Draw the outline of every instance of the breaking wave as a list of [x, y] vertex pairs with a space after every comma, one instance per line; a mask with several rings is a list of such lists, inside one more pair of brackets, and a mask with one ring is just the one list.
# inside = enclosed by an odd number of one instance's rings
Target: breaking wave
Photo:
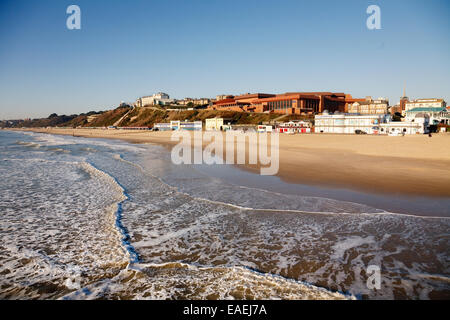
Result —
[[[49, 298], [72, 299], [338, 299], [447, 298], [449, 293], [450, 273], [448, 254], [450, 243], [450, 222], [449, 218], [425, 217], [392, 213], [362, 204], [317, 197], [284, 194], [262, 189], [229, 184], [189, 167], [172, 166], [168, 150], [158, 146], [136, 146], [118, 142], [34, 134], [2, 133], [6, 138], [0, 140], [1, 178], [0, 182], [2, 223], [0, 227], [0, 298], [44, 299]], [[366, 287], [368, 265], [380, 266], [382, 274], [382, 289], [374, 291]]]

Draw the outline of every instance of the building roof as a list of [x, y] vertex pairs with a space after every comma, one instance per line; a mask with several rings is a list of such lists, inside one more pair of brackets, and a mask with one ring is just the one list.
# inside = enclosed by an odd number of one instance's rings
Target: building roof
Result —
[[406, 111], [407, 112], [447, 112], [447, 109], [444, 107], [417, 107]]
[[366, 100], [364, 101], [360, 101], [362, 102], [357, 101], [354, 103], [358, 103], [360, 105], [386, 105], [387, 103], [386, 101], [380, 102], [379, 101], [379, 100], [368, 101]]
[[260, 98], [264, 98], [273, 97], [276, 95], [274, 94], [260, 93], [256, 93], [252, 94], [248, 93], [249, 94], [243, 94], [235, 97], [236, 100], [243, 99]]
[[367, 100], [363, 98], [352, 98], [346, 97], [345, 100], [345, 102], [350, 103], [360, 102], [364, 102]]
[[295, 100], [302, 99], [319, 99], [319, 97], [315, 95], [299, 93], [285, 93], [287, 94], [283, 94], [277, 95], [273, 97], [261, 99], [255, 99], [254, 103], [259, 103], [277, 101], [292, 100], [297, 99]]
[[304, 95], [325, 96], [333, 96], [345, 98], [347, 94], [343, 93], [323, 92], [287, 92], [289, 93], [285, 93], [285, 95], [299, 94]]
[[315, 115], [315, 118], [355, 118], [359, 119], [364, 118], [375, 119], [379, 119], [383, 117], [383, 115], [368, 115], [356, 113], [347, 113], [331, 114], [324, 111], [321, 115]]
[[230, 99], [225, 99], [219, 100], [214, 102], [213, 105], [218, 106], [225, 105], [229, 105], [233, 104], [237, 106], [238, 105], [248, 105], [249, 103], [250, 102], [245, 102], [237, 101], [239, 100], [232, 98], [228, 98]]
[[372, 104], [372, 102], [365, 100], [364, 101], [356, 102], [353, 104], [364, 105], [368, 105]]
[[227, 104], [233, 103], [237, 101], [233, 98], [228, 98], [226, 99], [222, 99], [214, 102], [214, 105]]
[[425, 103], [430, 102], [432, 103], [441, 102], [445, 101], [442, 99], [431, 98], [427, 99], [418, 99], [406, 102], [409, 103]]

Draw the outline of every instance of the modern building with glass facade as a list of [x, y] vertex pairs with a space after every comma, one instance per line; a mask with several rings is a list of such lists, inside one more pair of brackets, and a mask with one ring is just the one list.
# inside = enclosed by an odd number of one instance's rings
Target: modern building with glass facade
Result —
[[248, 94], [239, 96], [232, 98], [216, 101], [211, 107], [211, 109], [247, 112], [259, 112], [257, 113], [267, 112], [285, 114], [316, 114], [325, 111], [333, 112], [337, 111], [344, 112], [350, 96], [343, 93], [321, 92], [295, 92], [276, 95], [270, 94]]

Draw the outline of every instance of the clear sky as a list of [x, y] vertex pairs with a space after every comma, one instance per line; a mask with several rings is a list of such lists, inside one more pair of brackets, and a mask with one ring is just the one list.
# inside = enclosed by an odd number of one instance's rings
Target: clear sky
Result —
[[[349, 93], [356, 97], [388, 97], [392, 105], [398, 102], [406, 82], [406, 93], [411, 98], [442, 97], [450, 103], [450, 1], [446, 0], [340, 0], [295, 0], [291, 1], [239, 0], [138, 1], [100, 0], [42, 0], [38, 1], [0, 0], [0, 119], [47, 116], [51, 113], [68, 114], [113, 108], [123, 101], [134, 101], [137, 97], [162, 91], [174, 98], [193, 97], [213, 97], [218, 94], [237, 94], [249, 92], [283, 93], [289, 91], [332, 91]], [[66, 26], [66, 9], [71, 3], [81, 7], [81, 30], [68, 30]], [[367, 6], [375, 4], [381, 8], [381, 30], [367, 30]]]

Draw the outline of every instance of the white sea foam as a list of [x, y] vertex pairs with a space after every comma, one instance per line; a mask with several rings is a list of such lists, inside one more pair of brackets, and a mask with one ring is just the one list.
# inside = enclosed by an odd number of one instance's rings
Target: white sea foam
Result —
[[[3, 179], [0, 188], [2, 195], [0, 206], [2, 217], [0, 232], [2, 239], [0, 246], [0, 271], [3, 275], [0, 281], [3, 288], [8, 288], [0, 292], [0, 297], [31, 298], [43, 298], [57, 296], [66, 290], [73, 290], [73, 285], [65, 286], [71, 282], [83, 283], [96, 274], [102, 275], [110, 270], [120, 269], [122, 264], [127, 262], [126, 253], [120, 242], [120, 235], [114, 226], [117, 202], [122, 200], [122, 193], [114, 189], [106, 177], [101, 176], [84, 163], [39, 159], [27, 159], [20, 161], [5, 161], [0, 169]], [[54, 288], [49, 292], [42, 292], [42, 288]]]
[[140, 265], [138, 269], [128, 269], [124, 270], [112, 279], [102, 280], [62, 297], [62, 299], [115, 299], [120, 298], [131, 299], [319, 299], [354, 299], [353, 296], [329, 291], [306, 283], [285, 279], [272, 275], [260, 274], [241, 267], [221, 268], [202, 268], [180, 263], [171, 263], [158, 265]]
[[95, 147], [105, 147], [112, 150], [122, 150], [134, 152], [145, 151], [146, 149], [137, 145], [133, 145], [125, 143], [118, 141], [104, 141], [100, 139], [90, 139], [81, 137], [63, 136], [39, 133], [31, 133], [31, 136], [40, 143], [45, 146], [58, 146], [77, 145], [81, 145], [86, 144]]
[[[33, 148], [16, 144], [1, 155], [0, 210], [2, 215], [0, 253], [0, 283], [4, 289], [0, 291], [1, 298], [59, 298], [82, 299], [107, 298], [233, 298], [330, 299], [353, 298], [336, 292], [349, 292], [354, 295], [372, 298], [429, 298], [449, 291], [450, 268], [448, 258], [450, 221], [444, 218], [427, 218], [389, 213], [360, 204], [315, 197], [302, 197], [231, 185], [187, 167], [173, 167], [168, 152], [158, 146], [115, 148], [116, 142], [91, 143], [88, 139], [62, 137], [52, 147], [71, 150], [71, 152], [50, 152], [49, 147]], [[382, 272], [382, 290], [374, 291], [367, 290], [365, 269], [371, 264], [380, 265]], [[132, 257], [134, 249], [139, 255], [139, 263]], [[36, 143], [35, 137], [30, 135], [28, 143]]]
[[335, 259], [339, 259], [343, 258], [345, 253], [351, 249], [356, 248], [362, 245], [367, 244], [371, 244], [375, 242], [375, 240], [373, 236], [364, 237], [352, 236], [351, 236], [339, 242], [336, 242], [331, 248], [335, 251], [334, 252], [331, 256], [331, 258]]

